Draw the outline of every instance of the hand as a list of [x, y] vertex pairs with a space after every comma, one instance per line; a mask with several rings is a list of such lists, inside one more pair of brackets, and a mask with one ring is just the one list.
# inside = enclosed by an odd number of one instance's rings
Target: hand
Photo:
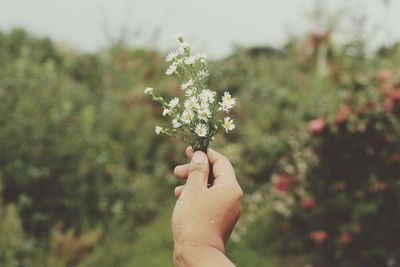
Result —
[[[186, 184], [175, 188], [175, 194], [178, 199], [172, 217], [172, 229], [174, 241], [174, 261], [176, 266], [234, 266], [225, 256], [225, 246], [234, 227], [240, 215], [243, 193], [237, 181], [233, 167], [227, 158], [211, 149], [208, 149], [207, 155], [200, 151], [194, 152], [190, 147], [186, 149], [186, 154], [192, 163], [177, 166], [174, 171], [175, 176], [181, 179], [186, 179]], [[211, 164], [214, 181], [211, 187], [207, 189], [207, 182], [210, 164]]]

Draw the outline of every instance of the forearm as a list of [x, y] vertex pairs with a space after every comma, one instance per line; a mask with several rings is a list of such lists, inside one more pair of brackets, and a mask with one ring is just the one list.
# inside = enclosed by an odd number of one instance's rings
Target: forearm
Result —
[[174, 263], [175, 267], [234, 267], [235, 265], [226, 257], [224, 253], [216, 248], [211, 247], [207, 246], [194, 246], [190, 247], [178, 247], [180, 248], [175, 247], [174, 252]]

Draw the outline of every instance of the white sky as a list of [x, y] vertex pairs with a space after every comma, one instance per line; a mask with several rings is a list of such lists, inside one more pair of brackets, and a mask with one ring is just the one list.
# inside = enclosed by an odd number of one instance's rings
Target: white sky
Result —
[[[315, 1], [309, 0], [125, 0], [0, 0], [0, 30], [8, 30], [15, 26], [19, 26], [41, 36], [49, 36], [54, 39], [80, 48], [86, 51], [93, 51], [108, 44], [107, 34], [116, 38], [124, 27], [127, 29], [129, 40], [135, 46], [149, 46], [163, 50], [173, 47], [175, 39], [171, 36], [177, 32], [184, 32], [189, 42], [193, 43], [195, 49], [204, 51], [212, 57], [219, 57], [227, 55], [232, 49], [234, 43], [242, 46], [263, 45], [267, 44], [277, 46], [283, 43], [292, 34], [304, 33], [312, 28], [312, 24], [307, 20], [306, 15], [312, 8]], [[380, 44], [384, 41], [400, 40], [400, 0], [390, 0], [391, 8], [388, 13], [384, 13], [383, 0], [323, 0], [333, 11], [340, 7], [348, 14], [355, 15], [367, 15], [369, 32], [374, 34], [371, 38], [375, 44]], [[345, 24], [341, 31], [349, 31], [351, 24]], [[386, 25], [385, 31], [382, 25]]]

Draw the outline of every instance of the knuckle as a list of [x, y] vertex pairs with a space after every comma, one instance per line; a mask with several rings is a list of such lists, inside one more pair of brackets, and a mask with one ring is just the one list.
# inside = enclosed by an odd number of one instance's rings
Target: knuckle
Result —
[[221, 156], [221, 161], [225, 164], [231, 164], [230, 160], [225, 156]]
[[237, 189], [236, 196], [236, 200], [241, 203], [243, 199], [244, 194], [242, 189], [240, 187]]
[[232, 186], [234, 187], [230, 187], [229, 192], [230, 197], [229, 198], [232, 203], [235, 203], [235, 205], [240, 206], [243, 200], [244, 194], [240, 186]]
[[243, 190], [239, 187], [238, 188], [238, 195], [240, 198], [240, 200], [242, 200], [244, 196], [244, 194]]
[[207, 174], [208, 172], [207, 166], [206, 166], [203, 164], [193, 164], [190, 166], [189, 173], [190, 173]]
[[233, 187], [231, 193], [232, 191], [232, 194], [235, 200], [240, 203], [242, 202], [244, 195], [243, 191], [239, 185], [237, 185]]
[[241, 214], [242, 214], [242, 210], [243, 210], [242, 206], [240, 205], [237, 211], [236, 215], [236, 219], [240, 218]]

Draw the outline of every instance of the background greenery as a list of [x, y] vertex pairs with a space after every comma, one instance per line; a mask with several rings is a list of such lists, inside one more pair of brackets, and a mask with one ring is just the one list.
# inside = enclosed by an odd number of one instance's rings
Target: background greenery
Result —
[[[149, 86], [166, 95], [180, 94], [178, 80], [164, 76], [164, 54], [148, 49], [132, 49], [120, 42], [96, 53], [80, 53], [57, 46], [49, 39], [32, 36], [20, 28], [8, 32], [0, 32], [0, 263], [4, 267], [24, 266], [51, 267], [171, 266], [172, 243], [170, 229], [170, 217], [174, 203], [173, 188], [177, 183], [172, 175], [173, 166], [185, 161], [183, 145], [177, 141], [154, 134], [154, 125], [162, 124], [160, 108], [144, 95], [143, 90]], [[340, 207], [355, 200], [321, 193], [332, 185], [325, 181], [333, 169], [360, 169], [359, 156], [351, 148], [376, 144], [376, 134], [353, 137], [351, 128], [343, 139], [334, 120], [342, 104], [346, 103], [355, 108], [367, 104], [371, 99], [377, 103], [390, 99], [393, 109], [375, 109], [365, 118], [352, 111], [354, 125], [361, 121], [381, 124], [379, 139], [391, 133], [393, 153], [398, 153], [398, 100], [391, 94], [383, 94], [378, 90], [389, 80], [393, 90], [399, 90], [397, 83], [400, 58], [400, 44], [383, 48], [374, 53], [366, 53], [363, 39], [358, 37], [342, 46], [333, 42], [329, 31], [291, 39], [281, 50], [265, 47], [237, 50], [230, 57], [211, 63], [210, 87], [220, 92], [228, 90], [238, 99], [238, 107], [233, 115], [238, 127], [230, 136], [220, 135], [213, 145], [232, 160], [246, 195], [244, 213], [228, 247], [228, 254], [238, 266], [301, 266], [311, 262], [316, 266], [340, 266], [365, 266], [363, 252], [368, 253], [377, 247], [354, 248], [355, 253], [336, 255], [338, 244], [310, 244], [309, 232], [318, 227], [329, 225], [326, 221], [333, 214], [320, 212], [305, 218], [294, 204], [285, 206], [293, 216], [288, 217], [276, 212], [276, 200], [300, 198], [299, 190], [288, 193], [288, 185], [283, 198], [275, 193], [277, 175], [292, 175], [297, 188], [305, 188], [321, 207]], [[390, 211], [376, 212], [386, 191], [380, 190], [384, 195], [362, 203], [356, 208], [365, 212], [363, 219], [372, 231], [393, 223], [396, 218]], [[382, 251], [373, 266], [397, 266], [391, 248], [398, 243], [385, 243], [373, 239]], [[381, 161], [373, 158], [364, 162], [370, 163], [393, 180], [398, 178], [398, 165], [388, 167]], [[307, 122], [322, 115], [328, 122], [321, 130], [308, 129]], [[357, 172], [356, 184], [365, 185], [371, 171]], [[393, 207], [399, 204], [398, 189], [394, 182], [390, 194]], [[329, 156], [345, 151], [351, 159], [343, 163]], [[292, 225], [290, 238], [285, 234], [286, 225]], [[352, 213], [355, 207], [343, 207]]]

